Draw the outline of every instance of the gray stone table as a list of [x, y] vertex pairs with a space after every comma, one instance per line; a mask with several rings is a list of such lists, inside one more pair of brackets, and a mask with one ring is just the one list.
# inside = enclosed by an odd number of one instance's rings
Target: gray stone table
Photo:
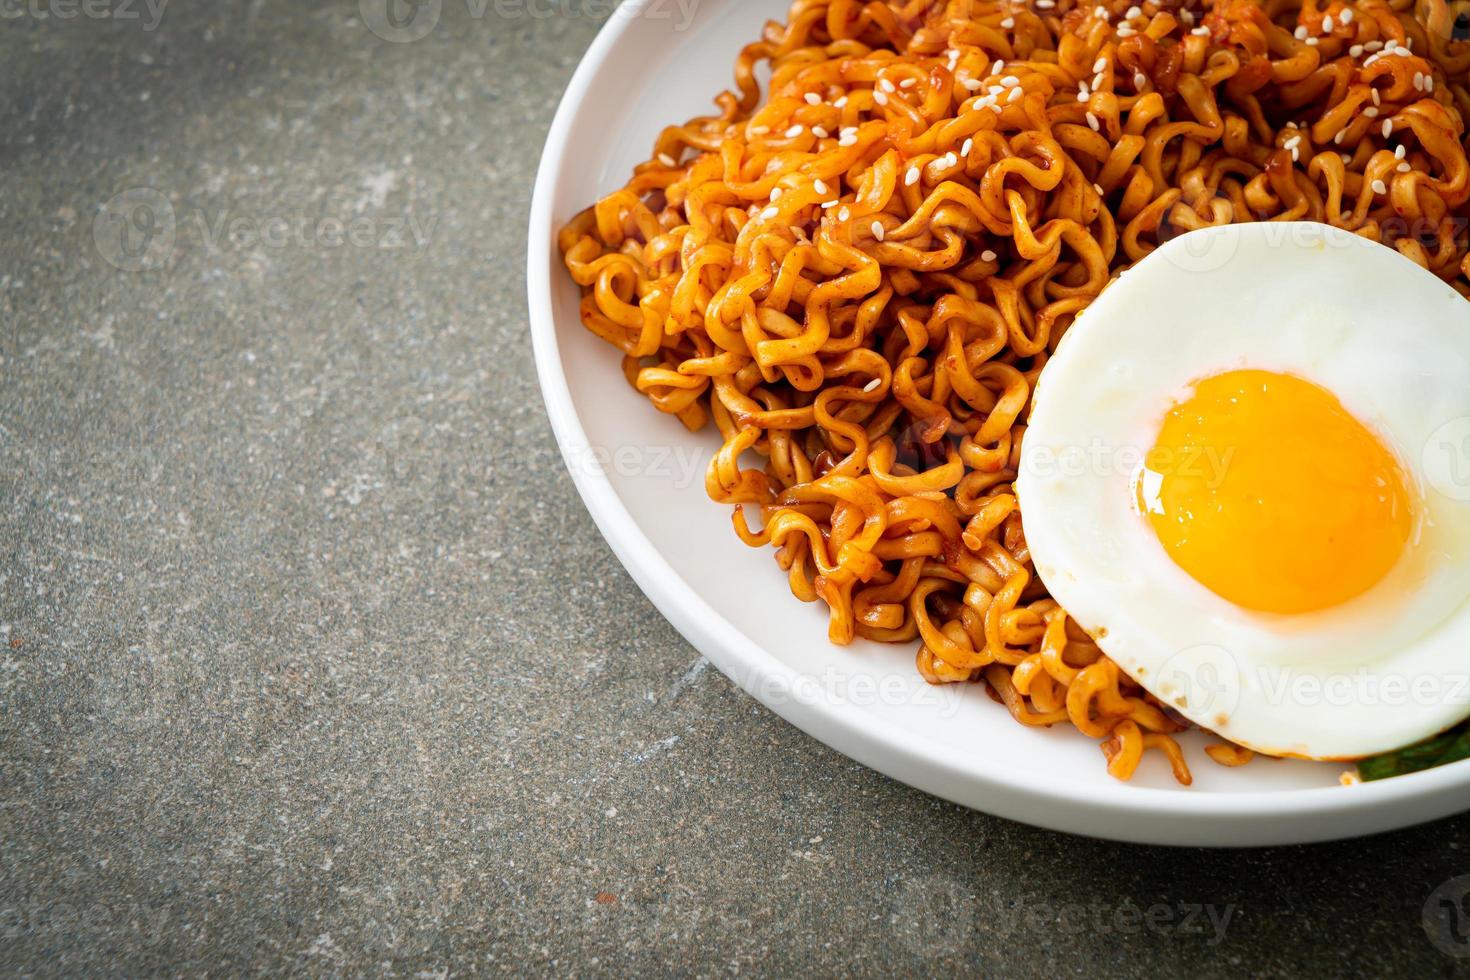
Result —
[[[1027, 976], [1446, 975], [1466, 965], [1430, 944], [1419, 918], [1433, 888], [1470, 868], [1470, 817], [1340, 845], [1235, 853], [1153, 849], [1061, 836], [963, 810], [871, 773], [788, 726], [703, 664], [637, 590], [596, 533], [557, 457], [534, 379], [523, 294], [523, 238], [531, 177], [556, 100], [606, 12], [596, 0], [516, 4], [446, 0], [434, 31], [414, 43], [386, 43], [352, 3], [10, 0], [0, 5], [0, 866], [0, 974], [296, 972], [432, 977], [483, 971], [569, 972], [1002, 973]], [[1221, 931], [1194, 908], [1230, 916]]]

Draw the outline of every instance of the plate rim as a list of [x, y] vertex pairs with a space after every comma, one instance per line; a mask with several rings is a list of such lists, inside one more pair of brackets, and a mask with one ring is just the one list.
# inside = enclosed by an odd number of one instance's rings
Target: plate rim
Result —
[[[1356, 786], [1217, 793], [1118, 784], [1071, 793], [1065, 780], [1047, 780], [939, 745], [940, 752], [918, 750], [911, 735], [895, 723], [821, 700], [762, 699], [761, 682], [792, 683], [798, 675], [715, 610], [678, 574], [636, 524], [605, 474], [586, 467], [567, 466], [575, 487], [604, 539], [643, 593], [690, 644], [740, 688], [788, 722], [838, 752], [904, 784], [973, 809], [1047, 829], [1128, 842], [1183, 846], [1261, 846], [1329, 841], [1401, 828], [1459, 813], [1470, 806], [1470, 761]], [[589, 450], [589, 442], [574, 405], [564, 368], [552, 310], [552, 277], [561, 266], [554, 241], [559, 217], [553, 213], [559, 171], [563, 168], [577, 110], [609, 57], [642, 18], [615, 15], [602, 26], [571, 77], [548, 130], [534, 181], [527, 238], [526, 275], [530, 334], [540, 390], [564, 464]], [[723, 6], [729, 0], [710, 0], [708, 7]]]

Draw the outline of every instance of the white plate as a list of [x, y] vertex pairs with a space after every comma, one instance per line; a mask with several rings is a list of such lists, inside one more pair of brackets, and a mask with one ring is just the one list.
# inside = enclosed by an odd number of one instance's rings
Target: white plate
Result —
[[1049, 828], [1129, 841], [1183, 845], [1262, 845], [1334, 839], [1406, 826], [1470, 808], [1470, 762], [1371, 784], [1340, 786], [1341, 765], [1263, 759], [1237, 770], [1218, 767], [1202, 754], [1203, 736], [1184, 739], [1196, 782], [1188, 790], [1174, 785], [1162, 757], [1148, 757], [1131, 784], [1107, 776], [1097, 742], [1070, 729], [1030, 730], [1018, 725], [976, 685], [930, 688], [914, 671], [914, 646], [859, 642], [845, 649], [827, 643], [825, 609], [793, 599], [769, 549], [748, 549], [732, 533], [729, 509], [707, 500], [702, 470], [718, 442], [712, 434], [691, 435], [626, 385], [616, 351], [580, 326], [577, 289], [566, 274], [556, 248], [555, 231], [578, 211], [624, 182], [663, 126], [713, 111], [712, 96], [731, 86], [733, 61], [743, 45], [758, 37], [765, 19], [785, 16], [782, 0], [629, 0], [613, 14], [576, 71], [548, 136], [532, 203], [527, 270], [532, 333], [541, 387], [556, 435], [582, 497], [609, 544], [645, 593], [687, 639], [735, 682], [787, 720], [846, 755], [915, 787], [977, 809]]

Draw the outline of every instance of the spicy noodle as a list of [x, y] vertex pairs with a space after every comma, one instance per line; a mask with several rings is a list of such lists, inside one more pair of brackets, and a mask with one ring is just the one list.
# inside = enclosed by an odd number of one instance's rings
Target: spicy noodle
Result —
[[[1174, 735], [1186, 725], [1125, 675], [1047, 593], [1031, 565], [1013, 487], [1031, 391], [1061, 335], [1113, 277], [1176, 234], [1217, 224], [1270, 220], [1321, 221], [1385, 243], [1470, 296], [1466, 233], [1470, 184], [1463, 117], [1470, 108], [1470, 55], [1455, 7], [1422, 0], [1418, 15], [1405, 0], [1162, 3], [956, 0], [799, 0], [735, 61], [735, 89], [716, 98], [717, 113], [665, 129], [628, 184], [571, 220], [558, 237], [589, 330], [623, 351], [626, 378], [657, 407], [695, 430], [713, 422], [725, 442], [706, 473], [709, 497], [734, 507], [734, 531], [750, 546], [771, 546], [796, 598], [828, 606], [830, 641], [917, 642], [917, 670], [932, 684], [979, 681], [1025, 726], [1071, 725], [1102, 743], [1110, 774], [1127, 780], [1149, 748], [1165, 755], [1180, 783], [1192, 778]], [[1208, 750], [1223, 765], [1243, 765], [1251, 753], [1226, 745]], [[756, 77], [763, 65], [771, 72], [764, 101]], [[759, 508], [761, 527], [749, 526], [744, 506]]]

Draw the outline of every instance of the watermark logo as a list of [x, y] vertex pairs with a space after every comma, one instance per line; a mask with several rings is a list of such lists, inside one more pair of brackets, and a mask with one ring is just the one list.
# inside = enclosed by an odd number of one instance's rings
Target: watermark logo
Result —
[[1159, 254], [1180, 270], [1192, 273], [1211, 273], [1223, 268], [1233, 260], [1239, 248], [1241, 236], [1240, 225], [1229, 225], [1224, 227], [1203, 229], [1181, 235], [1171, 240], [1160, 249]]
[[1157, 695], [1193, 718], [1229, 718], [1238, 706], [1242, 689], [1240, 669], [1234, 657], [1223, 647], [1212, 644], [1199, 644], [1177, 652], [1162, 664], [1150, 687]]
[[1422, 925], [1429, 940], [1442, 953], [1455, 958], [1470, 958], [1470, 873], [1452, 878], [1438, 886], [1429, 896], [1425, 903], [1422, 914]]
[[177, 224], [175, 210], [164, 193], [149, 187], [139, 187], [125, 190], [112, 197], [99, 210], [93, 221], [93, 239], [99, 254], [110, 264], [121, 270], [130, 272], [151, 271], [164, 268], [173, 252], [176, 238]]
[[1456, 502], [1470, 502], [1470, 416], [1450, 420], [1431, 433], [1422, 450], [1421, 463], [1425, 479], [1436, 492]]
[[386, 41], [394, 43], [410, 43], [421, 39], [429, 34], [438, 23], [442, 13], [443, 0], [359, 0], [359, 11], [365, 25], [374, 34]]

